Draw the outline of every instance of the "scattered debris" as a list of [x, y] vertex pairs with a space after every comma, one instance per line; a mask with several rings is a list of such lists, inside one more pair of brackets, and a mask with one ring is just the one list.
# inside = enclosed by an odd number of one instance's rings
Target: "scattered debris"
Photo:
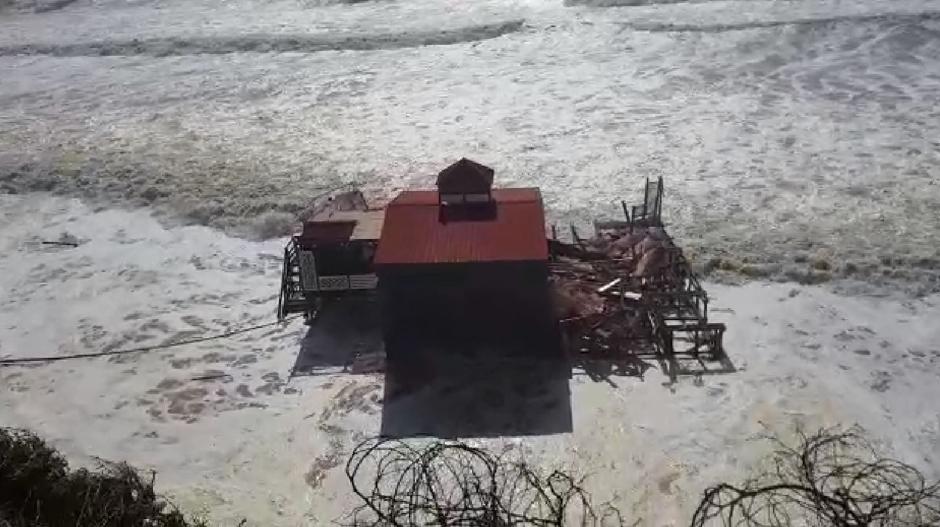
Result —
[[49, 250], [54, 250], [64, 248], [76, 248], [88, 240], [81, 240], [75, 236], [67, 232], [62, 232], [57, 239], [43, 239], [38, 236], [33, 237], [24, 243], [24, 248], [35, 250], [42, 248]]
[[42, 245], [65, 246], [74, 247], [78, 247], [79, 243], [75, 242], [59, 241], [47, 241], [45, 240], [40, 242]]
[[232, 375], [225, 373], [208, 373], [204, 375], [190, 378], [193, 381], [206, 381], [222, 379], [232, 379]]
[[603, 294], [621, 282], [623, 278], [617, 278], [612, 281], [604, 285], [597, 289], [597, 293]]
[[66, 232], [62, 232], [57, 240], [42, 241], [41, 243], [44, 245], [51, 245], [64, 246], [77, 247], [81, 244], [81, 240], [73, 234]]

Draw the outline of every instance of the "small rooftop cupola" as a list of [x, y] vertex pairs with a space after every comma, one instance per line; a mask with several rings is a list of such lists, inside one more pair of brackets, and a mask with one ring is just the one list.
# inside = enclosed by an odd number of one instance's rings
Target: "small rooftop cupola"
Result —
[[465, 158], [463, 158], [438, 173], [437, 185], [442, 205], [457, 205], [471, 203], [487, 203], [492, 200], [491, 191], [495, 170]]
[[481, 220], [488, 219], [495, 210], [493, 206], [492, 187], [495, 170], [465, 158], [463, 158], [438, 173], [437, 182], [441, 216], [441, 221], [470, 220]]

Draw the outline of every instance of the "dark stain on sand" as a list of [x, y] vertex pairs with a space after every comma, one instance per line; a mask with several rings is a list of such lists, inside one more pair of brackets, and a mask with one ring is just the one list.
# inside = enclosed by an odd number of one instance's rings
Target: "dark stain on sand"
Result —
[[254, 397], [247, 384], [239, 384], [236, 388], [236, 393], [243, 397]]
[[305, 481], [311, 488], [315, 489], [319, 488], [326, 476], [328, 471], [342, 464], [343, 460], [340, 446], [336, 440], [331, 440], [327, 452], [322, 456], [316, 458], [305, 476]]

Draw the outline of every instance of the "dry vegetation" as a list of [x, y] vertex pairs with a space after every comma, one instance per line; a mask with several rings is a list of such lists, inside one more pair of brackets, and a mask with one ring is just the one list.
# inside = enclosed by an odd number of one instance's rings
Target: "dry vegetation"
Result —
[[462, 443], [433, 441], [421, 446], [398, 440], [368, 440], [357, 446], [347, 464], [346, 472], [355, 493], [364, 503], [352, 513], [352, 524], [358, 526], [503, 526], [624, 525], [619, 511], [608, 505], [598, 507], [592, 504], [590, 496], [581, 486], [581, 481], [558, 469], [548, 474], [521, 460], [508, 459]]
[[0, 526], [5, 527], [115, 527], [134, 526], [175, 527], [204, 526], [202, 522], [188, 520], [185, 516], [155, 494], [153, 487], [154, 477], [144, 479], [136, 470], [124, 463], [117, 464], [102, 462], [96, 472], [84, 469], [71, 470], [62, 455], [31, 432], [12, 429], [0, 429]]
[[[610, 505], [595, 506], [580, 480], [562, 471], [546, 473], [522, 460], [505, 458], [459, 442], [430, 440], [420, 445], [396, 440], [367, 440], [355, 448], [345, 468], [354, 493], [363, 501], [345, 520], [353, 526], [503, 526], [626, 525], [621, 513]], [[801, 525], [845, 527], [924, 527], [940, 525], [940, 482], [928, 483], [916, 467], [880, 456], [858, 429], [823, 429], [791, 446], [773, 438], [778, 447], [762, 474], [738, 484], [723, 483], [707, 488], [690, 526], [778, 527]], [[31, 432], [0, 428], [0, 527], [117, 526], [204, 527], [206, 523], [190, 520], [153, 492], [153, 476], [145, 480], [129, 465], [102, 463], [97, 471], [71, 470], [60, 454]]]
[[903, 527], [923, 527], [940, 525], [940, 482], [928, 483], [918, 469], [902, 462], [882, 457], [858, 429], [823, 429], [811, 435], [801, 435], [798, 445], [792, 446], [774, 439], [778, 447], [770, 459], [770, 467], [764, 474], [739, 484], [722, 483], [707, 489], [692, 521], [692, 527], [711, 525], [761, 527], [783, 527], [793, 525], [812, 525], [842, 527], [878, 526]]

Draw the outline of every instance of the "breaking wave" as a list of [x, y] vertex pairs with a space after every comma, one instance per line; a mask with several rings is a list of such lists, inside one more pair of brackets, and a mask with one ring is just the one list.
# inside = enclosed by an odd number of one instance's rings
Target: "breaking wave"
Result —
[[315, 52], [349, 50], [356, 51], [392, 49], [457, 44], [491, 39], [520, 31], [524, 23], [523, 19], [505, 22], [434, 31], [397, 33], [378, 35], [319, 36], [261, 34], [227, 37], [175, 37], [123, 40], [112, 40], [67, 44], [28, 44], [0, 47], [0, 56], [43, 55], [61, 57], [114, 56], [150, 56], [161, 57], [205, 54]]
[[41, 14], [61, 10], [75, 2], [77, 0], [0, 0], [0, 13], [4, 12], [21, 13], [32, 13]]
[[52, 0], [45, 2], [37, 3], [33, 10], [35, 13], [39, 14], [51, 12], [63, 9], [77, 0]]
[[696, 24], [650, 23], [630, 23], [626, 24], [629, 28], [640, 31], [657, 32], [690, 32], [713, 33], [777, 27], [782, 26], [822, 26], [839, 23], [854, 22], [914, 23], [935, 20], [940, 20], [940, 11], [930, 11], [916, 14], [888, 14], [839, 16], [820, 18], [788, 20], [758, 21], [752, 21], [737, 23], [700, 25]]
[[662, 4], [689, 3], [697, 3], [709, 0], [565, 0], [564, 5], [569, 6], [610, 7], [625, 7], [640, 6]]

